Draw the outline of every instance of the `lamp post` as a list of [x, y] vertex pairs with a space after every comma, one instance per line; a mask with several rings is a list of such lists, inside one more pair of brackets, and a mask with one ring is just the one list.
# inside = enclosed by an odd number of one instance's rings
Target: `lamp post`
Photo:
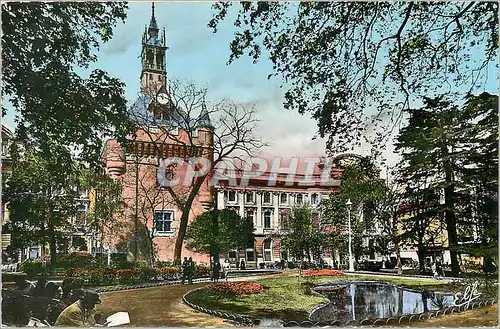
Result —
[[348, 242], [349, 262], [349, 272], [354, 272], [354, 262], [352, 254], [352, 239], [351, 220], [351, 209], [352, 203], [349, 198], [346, 204], [348, 215]]

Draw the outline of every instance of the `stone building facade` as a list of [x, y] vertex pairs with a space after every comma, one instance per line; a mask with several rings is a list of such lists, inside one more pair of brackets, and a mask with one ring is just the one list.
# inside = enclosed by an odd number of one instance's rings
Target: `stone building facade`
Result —
[[[289, 215], [295, 206], [306, 206], [310, 208], [312, 215], [312, 225], [320, 231], [321, 202], [339, 188], [341, 169], [332, 167], [330, 176], [334, 179], [332, 184], [325, 186], [322, 182], [322, 165], [318, 164], [311, 177], [306, 177], [313, 182], [306, 186], [300, 183], [306, 178], [304, 174], [295, 174], [293, 185], [288, 182], [287, 173], [278, 173], [274, 186], [268, 185], [272, 172], [267, 172], [259, 177], [250, 179], [245, 186], [231, 186], [230, 179], [220, 180], [217, 186], [218, 209], [231, 209], [237, 212], [240, 216], [253, 220], [256, 238], [253, 246], [244, 250], [233, 250], [221, 256], [233, 265], [239, 264], [243, 261], [248, 268], [257, 268], [263, 263], [267, 266], [283, 260], [293, 260], [286, 249], [281, 248], [280, 235], [286, 232], [284, 225], [284, 218]], [[324, 259], [328, 262], [332, 263], [334, 255], [324, 252]], [[233, 177], [239, 175], [235, 173]]]

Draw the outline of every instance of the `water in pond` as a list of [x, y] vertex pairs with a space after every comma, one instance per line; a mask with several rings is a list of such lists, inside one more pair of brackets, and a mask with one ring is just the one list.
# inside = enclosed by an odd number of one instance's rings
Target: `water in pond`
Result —
[[404, 315], [416, 314], [451, 306], [453, 301], [453, 296], [449, 294], [434, 293], [433, 295], [410, 290], [385, 283], [371, 282], [355, 282], [353, 283], [332, 283], [319, 285], [314, 287], [315, 291], [329, 298], [330, 303], [313, 311], [311, 315], [311, 320], [316, 321], [331, 321], [338, 320], [342, 321], [355, 320], [359, 321], [366, 319], [386, 318]]

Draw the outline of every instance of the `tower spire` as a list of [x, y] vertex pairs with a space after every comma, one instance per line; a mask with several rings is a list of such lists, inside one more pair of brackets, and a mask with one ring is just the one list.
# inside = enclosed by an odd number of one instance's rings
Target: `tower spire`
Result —
[[155, 12], [155, 5], [153, 1], [152, 3], [152, 7], [151, 18], [149, 26], [148, 32], [150, 36], [157, 36], [159, 31], [158, 26], [156, 21]]

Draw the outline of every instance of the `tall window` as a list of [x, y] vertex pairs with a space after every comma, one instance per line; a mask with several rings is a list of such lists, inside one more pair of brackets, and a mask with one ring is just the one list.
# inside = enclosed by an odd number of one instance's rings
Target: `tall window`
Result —
[[268, 239], [264, 241], [263, 249], [264, 251], [264, 261], [272, 261], [272, 243], [271, 239]]
[[254, 211], [250, 210], [251, 211], [247, 211], [247, 219], [253, 223], [254, 223]]
[[265, 192], [263, 195], [263, 202], [267, 204], [271, 204], [271, 193], [269, 192]]
[[318, 195], [316, 194], [312, 194], [311, 197], [311, 204], [317, 204], [318, 202]]
[[302, 204], [303, 202], [303, 196], [302, 194], [298, 194], [296, 199], [298, 204]]
[[267, 212], [264, 212], [264, 228], [266, 229], [270, 229], [271, 227], [271, 213], [269, 211], [265, 211]]
[[157, 233], [161, 233], [172, 232], [172, 230], [173, 212], [169, 210], [160, 210], [154, 212], [154, 220], [155, 230]]
[[287, 195], [286, 193], [282, 193], [280, 196], [280, 203], [283, 204], [287, 204]]
[[228, 201], [231, 202], [236, 202], [236, 191], [229, 191], [228, 194]]
[[249, 203], [253, 203], [254, 201], [254, 193], [252, 192], [247, 192], [246, 195], [246, 202]]
[[247, 249], [246, 252], [246, 257], [247, 261], [255, 261], [255, 253], [253, 249]]

